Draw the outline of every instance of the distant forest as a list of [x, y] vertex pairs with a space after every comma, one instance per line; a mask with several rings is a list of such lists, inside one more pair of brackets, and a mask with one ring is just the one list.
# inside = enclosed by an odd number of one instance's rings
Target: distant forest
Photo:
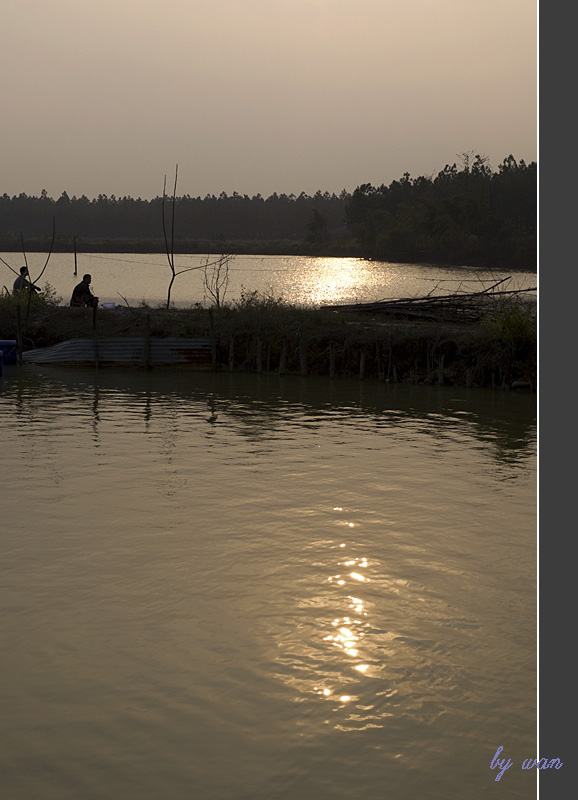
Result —
[[[175, 203], [175, 252], [213, 252], [321, 255], [349, 255], [388, 261], [502, 266], [530, 269], [536, 268], [537, 216], [537, 165], [507, 157], [494, 172], [486, 157], [471, 152], [460, 155], [460, 164], [447, 165], [437, 176], [411, 178], [408, 172], [388, 186], [361, 185], [352, 193], [276, 194], [266, 197], [224, 193], [202, 197], [178, 196]], [[163, 198], [147, 200], [101, 195], [94, 199], [71, 197], [65, 192], [55, 201], [43, 190], [40, 197], [0, 195], [0, 251], [20, 251], [23, 240], [27, 250], [48, 250], [55, 229], [54, 249], [111, 252], [161, 252], [165, 247], [162, 222]], [[169, 239], [171, 234], [172, 198], [168, 196], [164, 205]]]

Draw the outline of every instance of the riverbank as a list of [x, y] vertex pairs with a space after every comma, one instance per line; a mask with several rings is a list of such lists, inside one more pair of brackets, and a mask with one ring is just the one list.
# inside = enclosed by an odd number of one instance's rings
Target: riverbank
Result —
[[537, 379], [537, 359], [535, 305], [518, 297], [496, 300], [481, 319], [473, 323], [408, 319], [399, 315], [298, 307], [277, 299], [252, 293], [237, 303], [211, 309], [195, 306], [188, 309], [116, 306], [112, 309], [79, 309], [39, 303], [33, 309], [17, 308], [13, 298], [3, 296], [0, 303], [0, 328], [3, 339], [21, 339], [23, 350], [47, 347], [73, 339], [101, 340], [116, 337], [169, 338], [203, 338], [211, 343], [211, 359], [205, 368], [221, 370], [308, 375], [344, 376], [395, 382], [459, 385], [502, 388], [535, 388]]

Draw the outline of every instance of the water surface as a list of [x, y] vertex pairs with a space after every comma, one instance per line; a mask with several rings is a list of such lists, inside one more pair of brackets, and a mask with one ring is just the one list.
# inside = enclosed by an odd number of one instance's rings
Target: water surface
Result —
[[[298, 256], [239, 256], [231, 262], [225, 300], [236, 301], [244, 294], [256, 291], [302, 305], [313, 305], [371, 301], [481, 290], [504, 278], [511, 278], [504, 286], [509, 289], [524, 289], [536, 286], [536, 273], [457, 267], [450, 268], [372, 261], [356, 258], [318, 258]], [[85, 272], [92, 274], [92, 289], [102, 302], [136, 305], [144, 301], [154, 306], [166, 302], [171, 273], [165, 254], [78, 253], [75, 278], [74, 254], [53, 254], [47, 262], [47, 254], [32, 253], [28, 257], [32, 279], [36, 280], [46, 264], [46, 269], [38, 283], [42, 288], [47, 281], [67, 305], [74, 286]], [[209, 302], [203, 283], [205, 255], [175, 255], [176, 271], [189, 270], [177, 276], [171, 292], [171, 299], [178, 307]], [[22, 262], [22, 255], [4, 252], [1, 257], [17, 271]], [[0, 263], [3, 284], [11, 289], [15, 276], [5, 265]]]
[[[496, 791], [509, 798], [535, 797], [535, 773], [520, 770], [521, 760], [536, 755], [535, 397], [499, 392], [295, 377], [6, 367], [0, 386], [3, 491], [1, 612], [2, 664], [0, 751], [2, 796], [14, 800], [199, 798], [203, 800], [353, 800], [359, 798], [486, 798]], [[516, 763], [497, 784], [489, 762], [501, 744]]]

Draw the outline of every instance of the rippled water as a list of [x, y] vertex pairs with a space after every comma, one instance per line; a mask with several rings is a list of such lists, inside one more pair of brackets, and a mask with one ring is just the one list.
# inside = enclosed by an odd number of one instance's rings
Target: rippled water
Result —
[[[511, 278], [507, 283], [507, 289], [523, 289], [537, 286], [536, 273], [483, 270], [466, 267], [447, 268], [384, 262], [372, 262], [355, 258], [317, 258], [297, 256], [240, 256], [231, 262], [225, 300], [238, 300], [244, 292], [257, 291], [303, 305], [348, 302], [369, 302], [384, 299], [480, 290], [503, 278]], [[153, 305], [166, 302], [168, 285], [171, 275], [166, 256], [161, 254], [80, 253], [77, 258], [78, 277], [74, 278], [74, 254], [52, 254], [39, 284], [42, 288], [48, 281], [67, 305], [74, 286], [85, 272], [91, 273], [93, 292], [104, 302], [115, 302], [122, 305], [127, 300], [132, 306], [144, 301]], [[178, 306], [188, 306], [197, 302], [205, 302], [203, 271], [197, 268], [206, 261], [203, 255], [176, 255], [175, 270], [190, 270], [177, 276], [170, 297]], [[33, 253], [28, 256], [32, 280], [38, 277], [47, 261], [47, 254]], [[5, 253], [0, 256], [17, 271], [22, 261], [22, 255]], [[0, 263], [3, 284], [10, 288], [15, 277], [5, 265]]]
[[[0, 788], [9, 800], [143, 799], [256, 800], [387, 798], [485, 798], [497, 790], [507, 798], [535, 797], [535, 773], [520, 771], [521, 760], [536, 755], [536, 685], [535, 398], [499, 392], [274, 376], [155, 372], [86, 371], [8, 367], [0, 381], [3, 492], [2, 513]], [[501, 744], [516, 763], [497, 784], [489, 763]]]

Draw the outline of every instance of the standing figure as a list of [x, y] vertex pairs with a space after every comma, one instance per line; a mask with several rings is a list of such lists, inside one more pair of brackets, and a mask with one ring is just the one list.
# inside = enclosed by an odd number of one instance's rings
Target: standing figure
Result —
[[90, 274], [85, 274], [81, 282], [74, 288], [69, 306], [78, 307], [94, 307], [98, 305], [98, 298], [93, 295], [90, 290], [91, 276]]

